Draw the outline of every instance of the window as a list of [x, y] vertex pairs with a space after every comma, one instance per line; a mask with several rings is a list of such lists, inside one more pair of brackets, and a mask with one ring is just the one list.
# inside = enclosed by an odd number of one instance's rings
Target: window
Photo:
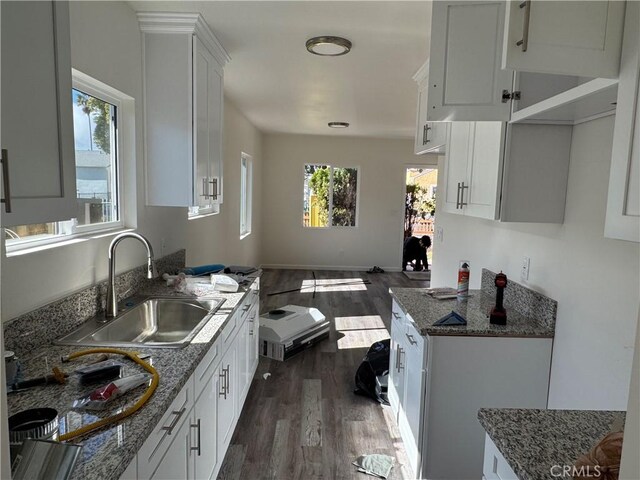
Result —
[[308, 227], [357, 227], [358, 168], [348, 167], [335, 167], [328, 165], [305, 164], [304, 172], [303, 226]]
[[73, 113], [76, 174], [77, 214], [75, 218], [65, 221], [40, 224], [12, 226], [5, 229], [6, 246], [8, 251], [55, 242], [71, 235], [106, 230], [123, 226], [121, 210], [119, 146], [117, 125], [121, 102], [126, 96], [119, 96], [115, 90], [74, 70], [73, 75], [72, 103]]
[[240, 238], [244, 238], [251, 233], [252, 213], [252, 158], [249, 154], [242, 153], [241, 158], [241, 173], [240, 196]]

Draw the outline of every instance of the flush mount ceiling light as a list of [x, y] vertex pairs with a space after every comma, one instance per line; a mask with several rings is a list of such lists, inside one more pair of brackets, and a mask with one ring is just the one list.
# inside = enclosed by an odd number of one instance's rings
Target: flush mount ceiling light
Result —
[[349, 123], [347, 122], [329, 122], [328, 125], [329, 127], [334, 128], [345, 128], [349, 127]]
[[331, 36], [319, 36], [307, 40], [306, 47], [309, 52], [317, 55], [326, 56], [338, 56], [346, 54], [351, 50], [352, 44], [349, 40], [341, 37]]

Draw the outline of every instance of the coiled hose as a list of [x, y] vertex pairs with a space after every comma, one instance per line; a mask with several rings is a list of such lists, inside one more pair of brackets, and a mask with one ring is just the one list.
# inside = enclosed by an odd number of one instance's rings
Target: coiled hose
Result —
[[145, 392], [135, 404], [121, 412], [108, 418], [102, 419], [67, 433], [59, 436], [59, 442], [67, 441], [84, 435], [105, 426], [119, 421], [131, 415], [140, 409], [154, 393], [159, 383], [159, 375], [156, 369], [146, 362], [140, 359], [135, 353], [113, 348], [94, 348], [73, 353], [65, 357], [62, 361], [68, 361], [81, 356], [99, 353], [123, 355], [138, 364], [153, 376], [151, 383]]

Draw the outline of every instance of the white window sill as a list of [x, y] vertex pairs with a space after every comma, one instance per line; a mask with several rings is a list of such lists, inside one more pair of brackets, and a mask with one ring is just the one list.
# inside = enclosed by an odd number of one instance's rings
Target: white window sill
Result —
[[12, 246], [7, 245], [6, 257], [13, 257], [47, 250], [81, 243], [91, 240], [114, 236], [121, 233], [135, 231], [135, 229], [126, 227], [119, 227], [113, 229], [102, 231], [71, 235], [57, 241], [53, 241], [50, 243], [33, 246], [24, 245]]
[[209, 212], [201, 214], [193, 215], [188, 216], [188, 220], [196, 220], [200, 219], [214, 216], [219, 214], [221, 212], [217, 211], [213, 211], [215, 212]]

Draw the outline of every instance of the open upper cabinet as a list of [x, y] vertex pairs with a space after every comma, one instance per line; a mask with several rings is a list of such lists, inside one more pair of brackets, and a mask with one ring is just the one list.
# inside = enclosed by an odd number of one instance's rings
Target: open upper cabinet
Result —
[[[624, 1], [575, 1], [545, 2], [541, 0], [528, 0], [521, 5], [528, 12], [528, 43], [525, 53], [514, 37], [522, 34], [523, 24], [520, 2], [490, 1], [485, 2], [445, 1], [434, 2], [433, 6], [427, 117], [428, 121], [500, 121], [529, 123], [574, 124], [611, 113], [615, 110], [617, 82], [625, 8]], [[572, 18], [567, 25], [557, 19]], [[579, 62], [561, 60], [579, 57]]]

